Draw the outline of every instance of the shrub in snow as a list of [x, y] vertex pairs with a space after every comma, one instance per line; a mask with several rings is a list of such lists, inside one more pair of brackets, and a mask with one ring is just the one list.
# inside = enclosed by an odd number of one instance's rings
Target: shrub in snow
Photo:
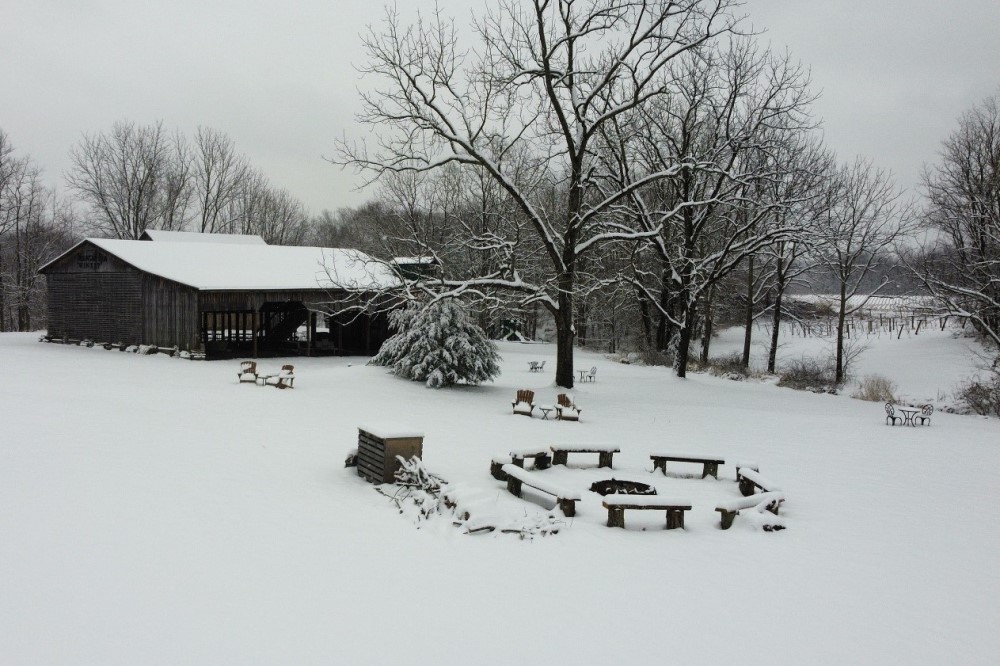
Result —
[[984, 380], [980, 379], [973, 379], [966, 382], [958, 389], [956, 396], [966, 407], [974, 413], [987, 416], [1000, 416], [1000, 371], [996, 371], [990, 377]]
[[877, 374], [867, 375], [860, 381], [856, 390], [852, 395], [854, 398], [867, 401], [882, 402], [897, 402], [894, 394], [897, 388], [896, 384], [887, 378]]
[[414, 302], [389, 314], [390, 326], [396, 333], [387, 340], [369, 364], [387, 366], [398, 376], [415, 381], [422, 381], [430, 388], [438, 388], [458, 383], [476, 384], [493, 379], [500, 373], [497, 348], [486, 336], [483, 330], [472, 321], [460, 302], [453, 300], [445, 300], [423, 307]]
[[781, 371], [778, 386], [782, 386], [802, 390], [809, 390], [815, 392], [835, 392], [836, 382], [831, 368], [814, 359], [804, 358], [788, 363]]

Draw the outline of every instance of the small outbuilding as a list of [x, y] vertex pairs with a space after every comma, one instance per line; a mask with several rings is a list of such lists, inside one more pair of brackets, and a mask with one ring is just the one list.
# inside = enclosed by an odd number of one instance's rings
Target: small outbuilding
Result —
[[56, 339], [91, 340], [97, 343], [154, 345], [204, 353], [207, 358], [323, 353], [374, 354], [388, 336], [388, 323], [378, 294], [399, 281], [393, 270], [362, 252], [348, 249], [268, 245], [245, 235], [237, 240], [215, 233], [216, 241], [201, 239], [194, 243], [190, 237], [204, 235], [147, 231], [148, 240], [85, 239], [39, 269], [47, 278], [49, 336]]

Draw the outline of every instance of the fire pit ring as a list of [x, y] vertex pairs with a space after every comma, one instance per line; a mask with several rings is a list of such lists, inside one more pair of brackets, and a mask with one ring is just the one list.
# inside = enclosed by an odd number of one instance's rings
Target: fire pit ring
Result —
[[633, 481], [619, 480], [613, 479], [594, 482], [591, 486], [590, 490], [603, 496], [610, 494], [653, 495], [657, 494], [656, 489], [650, 485]]

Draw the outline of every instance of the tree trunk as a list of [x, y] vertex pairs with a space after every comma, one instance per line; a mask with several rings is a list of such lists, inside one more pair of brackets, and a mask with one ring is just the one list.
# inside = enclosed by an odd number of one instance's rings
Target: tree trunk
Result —
[[674, 363], [676, 370], [676, 375], [680, 378], [686, 377], [686, 371], [692, 336], [697, 309], [696, 303], [692, 300], [688, 299], [683, 325], [680, 329], [679, 342]]
[[776, 365], [776, 354], [779, 342], [779, 331], [781, 319], [782, 307], [782, 302], [784, 287], [783, 282], [779, 279], [777, 286], [777, 292], [773, 308], [772, 319], [772, 327], [770, 349], [769, 349], [767, 369], [768, 373], [774, 374]]
[[742, 361], [741, 361], [743, 369], [749, 368], [752, 338], [753, 308], [754, 256], [748, 257], [748, 265], [746, 293], [745, 329]]
[[[572, 388], [574, 376], [573, 363], [574, 341], [573, 329], [570, 317], [561, 312], [555, 316], [557, 344], [556, 385], [565, 388]], [[564, 298], [560, 296], [560, 302]]]
[[844, 326], [846, 315], [846, 284], [842, 281], [840, 292], [837, 327], [836, 350], [836, 362], [835, 381], [838, 385], [842, 383], [844, 379]]
[[3, 246], [0, 244], [0, 332], [6, 331], [5, 324], [6, 319], [4, 315], [5, 311], [4, 307], [5, 307], [4, 297], [5, 293], [5, 286], [2, 279], [3, 273]]
[[710, 288], [706, 299], [703, 319], [704, 321], [702, 335], [702, 345], [700, 359], [703, 364], [707, 364], [709, 360], [709, 353], [714, 324], [713, 317], [713, 305], [715, 288], [714, 284]]

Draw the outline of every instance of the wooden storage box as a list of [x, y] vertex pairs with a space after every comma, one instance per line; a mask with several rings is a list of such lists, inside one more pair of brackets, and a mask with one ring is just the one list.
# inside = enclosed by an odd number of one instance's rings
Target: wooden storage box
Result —
[[400, 467], [397, 456], [407, 459], [414, 457], [422, 457], [423, 433], [403, 428], [369, 427], [359, 427], [357, 466], [358, 474], [373, 483], [391, 483], [395, 481], [395, 473]]

